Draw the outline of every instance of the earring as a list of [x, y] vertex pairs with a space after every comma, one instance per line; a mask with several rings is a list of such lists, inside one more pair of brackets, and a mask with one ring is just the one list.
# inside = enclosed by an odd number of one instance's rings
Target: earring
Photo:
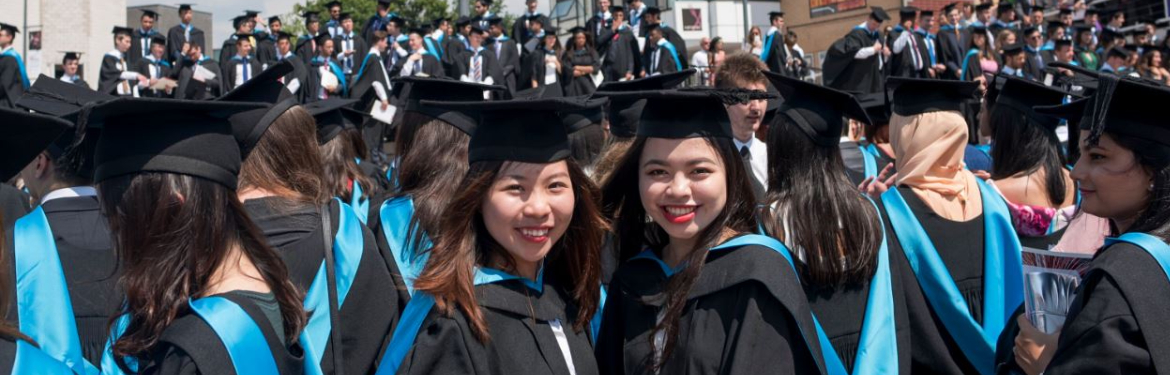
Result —
[[1154, 189], [1154, 185], [1155, 184], [1151, 183], [1148, 188], [1148, 191], [1152, 192]]

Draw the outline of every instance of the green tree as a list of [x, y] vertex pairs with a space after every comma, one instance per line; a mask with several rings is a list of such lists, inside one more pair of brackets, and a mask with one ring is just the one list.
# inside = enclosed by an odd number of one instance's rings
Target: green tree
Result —
[[[450, 7], [447, 0], [391, 0], [390, 11], [411, 22], [412, 26], [421, 23], [428, 23], [435, 18], [442, 17], [452, 18], [457, 17], [456, 10]], [[307, 2], [294, 4], [292, 12], [281, 16], [284, 23], [284, 30], [294, 35], [302, 35], [305, 31], [302, 14], [310, 10], [319, 12], [323, 23], [329, 19], [328, 11], [324, 5], [332, 0], [308, 0]], [[355, 24], [355, 30], [362, 30], [366, 21], [376, 13], [376, 0], [340, 0], [344, 12], [352, 13]], [[503, 1], [495, 1], [491, 7], [492, 12], [504, 18], [504, 25], [511, 25], [517, 17], [507, 12]]]

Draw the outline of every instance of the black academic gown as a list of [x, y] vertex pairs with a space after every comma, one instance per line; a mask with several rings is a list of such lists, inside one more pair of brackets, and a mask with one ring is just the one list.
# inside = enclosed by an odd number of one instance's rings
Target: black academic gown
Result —
[[532, 36], [529, 33], [529, 21], [535, 19], [540, 21], [545, 27], [552, 26], [548, 17], [542, 14], [530, 15], [526, 13], [516, 19], [513, 24], [511, 35], [516, 39], [517, 39], [520, 45], [526, 45]]
[[278, 51], [275, 38], [270, 34], [266, 32], [256, 32], [255, 37], [256, 45], [253, 54], [263, 67], [269, 67], [275, 64]]
[[[118, 274], [118, 263], [105, 217], [101, 214], [97, 196], [52, 199], [42, 206], [54, 238], [68, 290], [83, 356], [92, 364], [99, 365], [109, 331], [108, 326], [111, 315], [120, 308], [123, 297], [117, 286]], [[15, 299], [9, 305], [8, 317], [13, 326], [19, 326], [19, 311]], [[7, 265], [9, 296], [15, 296], [14, 265], [10, 260]], [[14, 234], [9, 230], [7, 234], [5, 258], [14, 259]]]
[[[237, 67], [245, 64], [244, 60], [233, 57], [226, 62], [223, 63], [223, 67], [222, 83], [224, 87], [224, 92], [232, 90], [237, 87], [236, 80], [238, 75], [237, 72]], [[263, 70], [261, 63], [250, 55], [246, 63], [248, 66], [250, 78], [260, 74]]]
[[504, 81], [495, 84], [506, 86], [509, 92], [517, 92], [517, 83], [518, 73], [522, 68], [516, 43], [513, 39], [508, 39], [503, 41], [495, 40], [485, 46], [485, 49], [496, 55], [504, 74]]
[[[896, 41], [904, 35], [913, 39], [913, 45], [908, 38], [901, 52], [897, 53], [892, 53], [889, 60], [885, 66], [886, 72], [889, 76], [918, 78], [927, 78], [925, 71], [930, 66], [929, 53], [925, 46], [926, 40], [920, 35], [915, 33], [911, 30], [902, 30], [894, 29], [886, 37], [886, 45], [890, 47], [892, 51]], [[915, 56], [918, 56], [921, 61], [922, 69], [917, 69], [915, 65]]]
[[6, 108], [13, 109], [17, 108], [15, 103], [24, 94], [25, 90], [21, 77], [21, 73], [16, 59], [10, 56], [0, 55], [0, 108]]
[[236, 43], [237, 37], [233, 35], [224, 41], [221, 47], [218, 59], [221, 65], [221, 69], [226, 71], [230, 60], [237, 55]]
[[2, 228], [10, 229], [15, 221], [26, 214], [31, 210], [30, 205], [30, 199], [27, 194], [11, 185], [0, 181], [0, 214], [3, 214]]
[[[791, 71], [787, 66], [787, 56], [785, 48], [785, 36], [782, 31], [777, 31], [772, 38], [774, 38], [770, 46], [765, 45], [764, 48], [768, 48], [768, 57], [764, 62], [770, 72], [785, 75], [791, 75]], [[767, 40], [767, 35], [763, 36], [765, 43]]]
[[307, 66], [313, 58], [318, 55], [316, 41], [314, 40], [315, 36], [303, 35], [296, 41], [294, 52], [295, 55], [299, 56], [306, 65]]
[[193, 60], [185, 59], [180, 63], [179, 68], [174, 74], [176, 75], [177, 86], [175, 92], [175, 99], [202, 100], [206, 100], [218, 97], [223, 93], [221, 82], [222, 76], [219, 64], [214, 60], [205, 58], [199, 65], [217, 75], [215, 78], [200, 82], [193, 78], [196, 62]]
[[[182, 25], [177, 25], [170, 28], [167, 33], [166, 59], [174, 64], [181, 59], [182, 47], [184, 43], [191, 42], [186, 38], [186, 34]], [[202, 33], [201, 30], [192, 26], [190, 34]], [[210, 52], [205, 49], [205, 52]]]
[[678, 32], [668, 25], [661, 24], [660, 28], [663, 32], [664, 38], [674, 46], [678, 54], [680, 54], [679, 61], [683, 70], [689, 69], [689, 63], [687, 57], [688, 51], [684, 40]]
[[308, 74], [306, 66], [301, 59], [294, 54], [290, 54], [286, 56], [275, 58], [273, 65], [283, 60], [287, 59], [293, 67], [293, 71], [283, 77], [283, 82], [287, 85], [295, 79], [299, 84], [296, 90], [290, 90], [294, 97], [296, 97], [299, 102], [304, 102], [304, 86], [306, 83], [308, 78]]
[[[192, 312], [187, 312], [174, 320], [163, 332], [159, 341], [139, 363], [140, 374], [222, 374], [227, 375], [236, 374], [232, 360], [223, 342], [214, 330], [198, 315]], [[269, 346], [279, 373], [294, 375], [304, 373], [304, 354], [300, 344], [281, 343], [274, 327], [283, 325], [269, 320], [256, 300], [238, 290], [214, 296], [225, 298], [239, 305], [260, 329]], [[285, 338], [289, 341], [294, 338]]]
[[[122, 80], [120, 76], [124, 71], [134, 71], [133, 66], [128, 64], [124, 59], [120, 60], [116, 57], [107, 53], [102, 59], [102, 64], [100, 68], [99, 85], [97, 91], [103, 93], [111, 95], [118, 95], [117, 89], [124, 81], [131, 90], [138, 84], [138, 80]], [[126, 96], [131, 94], [127, 91]]]
[[[856, 142], [851, 141], [839, 143], [840, 152], [846, 168], [846, 174], [850, 180], [856, 185], [861, 183], [865, 178], [865, 164], [864, 159], [859, 146], [867, 144], [864, 142]], [[880, 173], [882, 169], [889, 165], [893, 165], [895, 161], [892, 156], [888, 155], [879, 147], [879, 156], [875, 159], [876, 173]], [[892, 175], [896, 171], [892, 168], [888, 175]]]
[[666, 47], [658, 46], [653, 49], [652, 54], [657, 54], [659, 59], [657, 66], [654, 65], [652, 59], [646, 61], [647, 75], [665, 74], [672, 73], [679, 71], [674, 57]]
[[[350, 98], [358, 100], [354, 108], [365, 113], [370, 110], [374, 104], [380, 100], [373, 88], [373, 83], [381, 82], [387, 96], [390, 96], [389, 78], [380, 55], [376, 53], [367, 54], [368, 61], [360, 76], [355, 75], [353, 79], [353, 85], [350, 89]], [[388, 129], [389, 125], [369, 117], [361, 128], [365, 143], [372, 151], [380, 149]], [[354, 71], [361, 70], [361, 61], [358, 61]], [[379, 180], [387, 180], [383, 175]]]
[[482, 79], [486, 80], [489, 76], [492, 80], [492, 84], [497, 85], [502, 85], [505, 81], [504, 69], [489, 48], [484, 48], [478, 52], [466, 51], [456, 65], [460, 76], [467, 75], [470, 79], [472, 72], [471, 70], [473, 53], [483, 56], [482, 63], [483, 75]]
[[[165, 78], [172, 76], [172, 69], [169, 63], [164, 62], [155, 62], [147, 58], [143, 58], [138, 60], [134, 70], [140, 74], [149, 78]], [[157, 91], [148, 87], [144, 88], [140, 88], [140, 97], [163, 98], [172, 97], [173, 93], [169, 94], [165, 91]], [[152, 67], [156, 70], [157, 75], [152, 75]]]
[[[950, 274], [976, 322], [983, 323], [983, 274], [985, 231], [984, 219], [982, 215], [964, 222], [946, 220], [929, 209], [923, 201], [909, 187], [899, 186], [899, 190], [906, 203], [922, 225], [930, 241], [935, 245], [941, 259]], [[978, 374], [931, 306], [920, 286], [903, 251], [891, 251], [892, 269], [903, 273], [902, 279], [911, 334], [911, 372], [931, 374]], [[893, 231], [888, 215], [882, 207], [890, 249], [901, 249], [901, 245]]]
[[1034, 52], [1026, 48], [1025, 49], [1025, 63], [1023, 70], [1026, 78], [1039, 81], [1043, 81], [1044, 74], [1043, 69], [1046, 65], [1047, 61], [1044, 56], [1045, 55], [1044, 51], [1038, 51]]
[[444, 51], [442, 58], [442, 62], [448, 77], [458, 77], [460, 74], [458, 68], [458, 61], [466, 54], [468, 49], [461, 38], [466, 38], [459, 34], [455, 34], [444, 38], [442, 44]]
[[[424, 74], [430, 77], [442, 78], [446, 76], [444, 71], [442, 65], [436, 57], [428, 53], [429, 54], [422, 54], [421, 63], [421, 69], [414, 69], [412, 75]], [[399, 72], [399, 76], [408, 62], [409, 56], [399, 59], [394, 71]]]
[[537, 375], [548, 374], [569, 375], [568, 366], [550, 325], [550, 321], [559, 320], [563, 328], [575, 373], [579, 375], [593, 375], [605, 373], [598, 370], [587, 323], [580, 332], [573, 329], [576, 312], [570, 293], [561, 290], [547, 273], [540, 291], [531, 290], [519, 280], [509, 280], [475, 287], [475, 293], [491, 340], [485, 344], [478, 341], [462, 311], [456, 308], [452, 316], [445, 316], [437, 309], [432, 309], [423, 324], [411, 350], [404, 359], [397, 373], [404, 375], [447, 375], [464, 374], [499, 375], [522, 374]]
[[[355, 31], [351, 37], [354, 52], [351, 56], [352, 62], [352, 71], [348, 73], [347, 81], [357, 73], [365, 56], [368, 52], [371, 49], [364, 39]], [[343, 36], [339, 35], [333, 38], [334, 42], [335, 61], [344, 71], [346, 68], [345, 61], [340, 57], [343, 50], [342, 46]]]
[[966, 46], [962, 44], [962, 31], [952, 30], [940, 30], [937, 35], [938, 49], [937, 53], [939, 60], [946, 68], [942, 78], [953, 80], [959, 79], [962, 69], [962, 65], [966, 52]]
[[[363, 227], [364, 250], [353, 283], [338, 315], [341, 326], [334, 328], [339, 335], [345, 374], [368, 374], [384, 349], [383, 345], [398, 317], [397, 294], [395, 285], [386, 266], [386, 260], [378, 248], [370, 231]], [[270, 245], [277, 249], [288, 266], [291, 281], [301, 290], [308, 290], [324, 260], [324, 229], [318, 208], [288, 201], [275, 197], [246, 200], [245, 208]], [[331, 226], [329, 230], [330, 240], [338, 231], [341, 205], [330, 200], [329, 211]], [[324, 373], [332, 373], [336, 362], [332, 344], [327, 344], [322, 360]]]
[[592, 66], [595, 72], [601, 68], [596, 51], [588, 48], [572, 51], [566, 51], [562, 57], [562, 79], [564, 91], [566, 96], [590, 95], [597, 89], [590, 74], [577, 77], [573, 77], [573, 67], [578, 66]]
[[880, 51], [865, 59], [856, 59], [855, 56], [857, 52], [866, 47], [872, 47], [875, 41], [874, 37], [865, 30], [854, 28], [845, 37], [834, 42], [829, 49], [824, 65], [825, 86], [845, 91], [867, 93], [881, 92], [883, 86], [884, 78], [881, 73], [880, 63], [879, 59], [883, 58]]
[[[559, 73], [552, 73], [556, 78], [555, 82], [550, 84], [546, 82], [545, 78], [550, 68], [545, 63], [546, 57], [558, 58], [554, 51], [548, 51], [543, 48], [538, 48], [528, 55], [529, 64], [527, 68], [529, 80], [523, 82], [525, 88], [538, 87], [545, 87], [546, 92], [550, 90], [556, 94], [550, 97], [559, 97], [563, 95], [564, 91], [562, 83], [565, 69], [570, 69], [569, 75], [571, 76], [571, 66], [562, 65], [562, 71]], [[532, 84], [535, 80], [535, 85]]]
[[126, 59], [132, 66], [136, 66], [139, 61], [143, 60], [145, 56], [149, 54], [149, 49], [151, 45], [151, 38], [156, 35], [160, 35], [158, 31], [152, 30], [144, 34], [140, 28], [134, 30], [132, 33], [132, 38], [130, 50], [128, 51]]
[[587, 34], [591, 39], [599, 55], [605, 55], [610, 45], [607, 41], [613, 36], [612, 25], [613, 21], [612, 18], [607, 20], [595, 14], [586, 21], [585, 27], [588, 32]]
[[[660, 374], [820, 374], [825, 373], [808, 303], [796, 275], [782, 255], [766, 247], [751, 245], [710, 253], [691, 290], [679, 321], [677, 344], [661, 370]], [[611, 282], [597, 352], [601, 372], [607, 374], [654, 374], [648, 367], [654, 357], [650, 342], [659, 312], [665, 306], [661, 298], [649, 298], [662, 293], [668, 280], [657, 263], [646, 259], [633, 259], [622, 264]], [[808, 342], [801, 332], [810, 334]]]
[[613, 82], [618, 81], [626, 77], [627, 73], [631, 74], [636, 78], [641, 66], [641, 60], [637, 40], [629, 29], [624, 29], [615, 34], [611, 33], [609, 37], [604, 42], [606, 46], [605, 58], [602, 64], [602, 70], [605, 82]]

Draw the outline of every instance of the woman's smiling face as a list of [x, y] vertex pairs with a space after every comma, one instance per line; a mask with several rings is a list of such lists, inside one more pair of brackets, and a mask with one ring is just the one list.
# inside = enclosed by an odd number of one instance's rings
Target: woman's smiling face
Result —
[[725, 206], [727, 193], [726, 169], [715, 148], [703, 138], [672, 139], [647, 138], [639, 160], [640, 171], [639, 188], [641, 200], [644, 208], [654, 222], [664, 229], [671, 239], [691, 240], [712, 223]]
[[519, 270], [535, 270], [537, 264], [547, 256], [552, 247], [565, 233], [573, 214], [575, 199], [567, 164], [564, 160], [547, 164], [537, 164], [509, 162], [502, 166], [484, 201], [482, 212], [484, 224], [490, 235], [509, 253]]

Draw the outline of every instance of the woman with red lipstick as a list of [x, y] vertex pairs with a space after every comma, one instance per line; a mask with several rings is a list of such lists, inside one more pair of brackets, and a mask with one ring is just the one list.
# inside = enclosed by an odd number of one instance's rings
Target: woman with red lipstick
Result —
[[[785, 161], [769, 164], [769, 186], [764, 202], [770, 208], [761, 216], [766, 233], [794, 249], [805, 294], [830, 347], [822, 347], [830, 373], [874, 374], [909, 373], [911, 356], [909, 327], [900, 269], [891, 259], [901, 259], [900, 248], [889, 246], [878, 206], [859, 191], [846, 174], [838, 143], [847, 117], [867, 124], [871, 122], [865, 109], [850, 94], [766, 71], [766, 76], [785, 99], [768, 130], [769, 160]], [[839, 223], [835, 229], [825, 223]]]
[[622, 264], [611, 282], [604, 318], [605, 325], [598, 344], [598, 360], [603, 374], [821, 374], [824, 367], [813, 320], [788, 254], [774, 239], [753, 234], [757, 229], [755, 203], [747, 169], [736, 150], [725, 105], [766, 98], [769, 94], [744, 92], [733, 95], [716, 95], [712, 92], [661, 91], [630, 93], [645, 100], [637, 135], [629, 151], [604, 185], [604, 209], [611, 214]]
[[1089, 99], [1081, 125], [1081, 154], [1072, 173], [1082, 195], [1081, 208], [1087, 213], [1109, 219], [1115, 238], [1109, 238], [1093, 259], [1062, 328], [1054, 334], [1045, 334], [1032, 327], [1028, 319], [1018, 319], [1022, 331], [1014, 339], [1015, 362], [1028, 374], [1128, 374], [1132, 373], [1163, 374], [1170, 372], [1170, 330], [1165, 323], [1170, 320], [1170, 247], [1166, 244], [1170, 235], [1170, 133], [1163, 118], [1145, 104], [1170, 100], [1170, 90], [1140, 82], [1103, 74], [1099, 77], [1097, 94]]
[[467, 111], [477, 118], [477, 129], [470, 141], [468, 155], [470, 168], [446, 210], [428, 262], [414, 285], [415, 291], [378, 370], [377, 374], [599, 374], [593, 352], [594, 321], [600, 306], [600, 249], [605, 224], [595, 203], [597, 190], [577, 164], [570, 159], [567, 134], [560, 117], [566, 112], [600, 107], [601, 101], [584, 102], [578, 99], [548, 99], [469, 103], [422, 101], [423, 105]]

